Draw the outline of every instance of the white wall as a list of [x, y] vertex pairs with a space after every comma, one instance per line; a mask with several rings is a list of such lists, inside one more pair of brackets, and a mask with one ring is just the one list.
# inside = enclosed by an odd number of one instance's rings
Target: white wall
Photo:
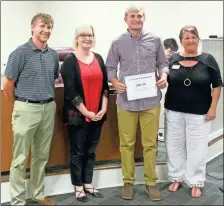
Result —
[[[91, 24], [95, 27], [96, 31], [97, 44], [95, 49], [105, 57], [106, 57], [111, 41], [117, 36], [123, 32], [125, 32], [126, 26], [123, 20], [125, 10], [127, 6], [136, 2], [130, 1], [103, 1], [99, 2], [95, 1], [62, 1], [45, 1], [40, 2], [42, 10], [51, 14], [55, 20], [55, 27], [51, 38], [49, 42], [52, 46], [58, 47], [63, 46], [70, 46], [73, 41], [75, 27], [81, 24]], [[211, 34], [216, 34], [218, 35], [223, 34], [223, 1], [218, 1], [214, 2], [210, 1], [207, 2], [203, 1], [185, 1], [181, 2], [175, 1], [141, 1], [137, 4], [144, 6], [146, 10], [146, 17], [145, 28], [146, 28], [160, 36], [162, 39], [168, 37], [173, 37], [178, 40], [179, 31], [184, 25], [191, 24], [196, 25], [199, 31], [201, 38], [207, 38]]]
[[17, 47], [23, 43], [25, 43], [30, 37], [30, 23], [33, 16], [38, 11], [39, 5], [40, 7], [39, 2], [33, 1], [2, 1], [1, 4], [1, 69], [2, 67], [1, 73], [4, 74], [4, 69], [3, 64], [7, 62], [8, 58], [8, 55]]
[[[56, 1], [20, 1], [16, 2], [8, 1], [2, 1], [1, 4], [1, 49], [1, 64], [6, 63], [9, 53], [19, 45], [27, 41], [30, 36], [30, 22], [34, 14], [38, 12], [46, 12], [52, 15], [55, 21], [55, 26], [51, 37], [48, 44], [53, 47], [58, 47], [71, 46], [73, 42], [74, 31], [76, 26], [83, 24], [92, 24], [95, 28], [97, 41], [95, 50], [101, 54], [105, 58], [106, 58], [111, 41], [117, 36], [126, 30], [126, 26], [123, 20], [125, 10], [128, 5], [138, 2], [130, 1]], [[197, 25], [201, 38], [207, 38], [211, 34], [223, 34], [223, 1], [194, 1], [157, 1], [141, 1], [137, 4], [144, 6], [146, 10], [146, 17], [145, 28], [159, 35], [162, 39], [168, 37], [175, 37], [178, 41], [178, 35], [181, 28], [187, 24], [192, 24]]]

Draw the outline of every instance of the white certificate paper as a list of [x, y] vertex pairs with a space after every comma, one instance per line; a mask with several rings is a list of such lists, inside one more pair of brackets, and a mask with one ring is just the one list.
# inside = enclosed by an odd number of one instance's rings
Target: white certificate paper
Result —
[[138, 75], [134, 75], [125, 77], [125, 82], [127, 89], [127, 95], [128, 101], [146, 98], [153, 97], [157, 96], [157, 90], [156, 81], [155, 72], [153, 72], [151, 73], [142, 74]]

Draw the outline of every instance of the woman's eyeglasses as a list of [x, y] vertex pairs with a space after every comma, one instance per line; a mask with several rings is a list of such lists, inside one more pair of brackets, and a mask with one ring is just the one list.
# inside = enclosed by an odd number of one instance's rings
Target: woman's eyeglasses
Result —
[[93, 39], [95, 37], [91, 34], [82, 34], [79, 36], [83, 39], [86, 39], [88, 36], [89, 39]]

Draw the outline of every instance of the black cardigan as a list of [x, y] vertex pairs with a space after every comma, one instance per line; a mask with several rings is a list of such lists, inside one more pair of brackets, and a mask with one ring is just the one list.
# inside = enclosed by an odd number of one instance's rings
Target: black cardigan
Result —
[[[81, 78], [80, 69], [77, 59], [74, 53], [72, 52], [66, 56], [61, 68], [61, 75], [63, 79], [64, 85], [64, 122], [69, 124], [72, 125], [78, 125], [82, 124], [85, 118], [84, 117], [81, 113], [81, 112], [75, 107], [81, 103], [85, 104], [85, 100], [82, 82]], [[94, 54], [100, 65], [102, 71], [103, 77], [102, 88], [101, 97], [98, 110], [101, 110], [103, 96], [109, 97], [108, 96], [109, 90], [107, 74], [105, 65], [103, 59], [99, 54], [95, 53]], [[71, 110], [75, 113], [71, 116], [69, 113]], [[104, 121], [106, 118], [106, 113], [102, 119]]]

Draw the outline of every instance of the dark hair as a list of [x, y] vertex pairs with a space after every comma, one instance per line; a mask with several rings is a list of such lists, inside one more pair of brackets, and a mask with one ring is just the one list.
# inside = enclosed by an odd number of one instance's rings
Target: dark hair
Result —
[[200, 39], [197, 28], [195, 26], [191, 25], [187, 25], [183, 27], [180, 32], [179, 37], [180, 41], [182, 41], [183, 35], [183, 33], [187, 31], [192, 33], [193, 34], [200, 40]]
[[165, 39], [163, 43], [165, 48], [167, 49], [170, 48], [171, 50], [176, 52], [178, 49], [178, 45], [175, 39], [173, 38], [167, 38], [169, 39]]

